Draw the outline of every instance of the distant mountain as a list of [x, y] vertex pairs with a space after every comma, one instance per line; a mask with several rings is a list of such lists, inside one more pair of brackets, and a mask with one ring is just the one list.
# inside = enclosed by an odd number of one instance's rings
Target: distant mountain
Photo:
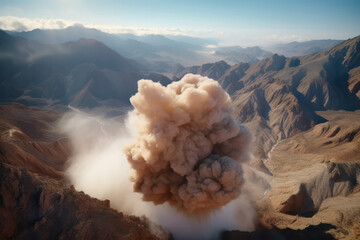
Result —
[[270, 46], [265, 49], [278, 54], [284, 55], [287, 57], [298, 56], [302, 56], [316, 52], [323, 51], [327, 50], [339, 43], [343, 41], [344, 40], [333, 40], [329, 39], [327, 40], [315, 40], [300, 42], [296, 42], [296, 41], [285, 44], [278, 44], [271, 46]]
[[101, 39], [103, 43], [116, 40], [116, 36], [101, 31], [93, 28], [86, 28], [80, 25], [76, 25], [63, 29], [35, 29], [30, 31], [16, 32], [9, 33], [13, 36], [17, 36], [25, 38], [31, 40], [35, 40], [41, 43], [48, 44], [65, 43], [71, 41], [75, 41], [81, 38], [97, 39]]
[[239, 46], [211, 48], [208, 46], [218, 44], [217, 39], [207, 39], [185, 36], [168, 36], [152, 34], [140, 36], [128, 33], [120, 34], [109, 34], [93, 28], [86, 28], [80, 25], [76, 25], [64, 29], [48, 30], [43, 30], [37, 29], [25, 32], [11, 32], [10, 34], [14, 36], [18, 36], [45, 44], [62, 44], [71, 41], [76, 41], [81, 38], [94, 39], [103, 43], [119, 53], [120, 55], [138, 62], [144, 66], [150, 71], [169, 74], [175, 72], [180, 65], [188, 66], [199, 65], [208, 62], [219, 61], [224, 60], [230, 64], [236, 64], [240, 62], [256, 62], [273, 54], [258, 47], [251, 47], [243, 48]]
[[[310, 128], [316, 124], [326, 120], [319, 116], [314, 111], [333, 109], [353, 110], [360, 108], [360, 36], [341, 43], [326, 51], [314, 53], [301, 57], [288, 58], [275, 54], [256, 63], [242, 63], [232, 66], [220, 62], [182, 69], [177, 75], [178, 79], [187, 72], [200, 73], [215, 78], [231, 94], [234, 104], [234, 116], [241, 122], [248, 126], [255, 136], [255, 142], [252, 150], [255, 157], [266, 159], [267, 154], [275, 143], [282, 139], [287, 138]], [[253, 164], [262, 164], [261, 161]]]
[[[162, 35], [153, 34], [149, 34], [149, 35], [138, 36], [134, 35], [130, 37], [127, 38], [132, 39], [155, 46], [179, 48], [190, 49], [198, 50], [199, 49], [201, 45], [197, 45], [181, 41], [172, 40]], [[119, 33], [118, 36], [122, 36]]]
[[182, 35], [164, 35], [168, 38], [175, 41], [182, 42], [190, 43], [191, 44], [201, 46], [214, 45], [218, 45], [219, 41], [220, 41], [219, 39], [209, 38], [203, 38], [193, 37]]
[[233, 46], [231, 47], [221, 47], [216, 49], [214, 55], [222, 57], [224, 60], [231, 64], [235, 64], [238, 63], [243, 62], [247, 63], [256, 62], [266, 57], [268, 57], [272, 55], [272, 53], [264, 50], [259, 47], [251, 47], [243, 48], [239, 46]]
[[69, 42], [59, 45], [49, 45], [36, 42], [19, 37], [13, 37], [0, 30], [0, 94], [0, 102], [10, 102], [15, 101], [31, 105], [65, 105], [69, 104], [76, 107], [94, 107], [103, 105], [110, 106], [129, 106], [129, 99], [137, 90], [137, 80], [147, 78], [151, 75], [152, 79], [161, 81], [164, 85], [171, 81], [160, 74], [142, 73], [143, 67], [132, 60], [126, 59], [102, 43], [92, 39], [80, 39], [74, 42]]
[[231, 66], [224, 61], [218, 61], [220, 62], [203, 64], [202, 66], [197, 66], [189, 67], [185, 68], [180, 66], [175, 72], [174, 80], [178, 80], [182, 78], [185, 74], [190, 73], [197, 74], [210, 77], [211, 78], [215, 79], [219, 79]]
[[200, 40], [189, 39], [200, 44], [189, 43], [182, 41], [172, 40], [162, 35], [150, 35], [138, 36], [131, 34], [109, 34], [96, 29], [86, 28], [82, 26], [72, 26], [64, 29], [46, 30], [35, 29], [27, 32], [16, 32], [10, 33], [14, 36], [18, 36], [43, 43], [48, 44], [60, 43], [61, 44], [71, 41], [76, 41], [81, 38], [95, 39], [96, 40], [102, 42], [123, 56], [137, 61], [146, 66], [152, 71], [165, 72], [171, 72], [176, 64], [193, 65], [202, 60], [202, 55], [198, 53], [203, 47]]

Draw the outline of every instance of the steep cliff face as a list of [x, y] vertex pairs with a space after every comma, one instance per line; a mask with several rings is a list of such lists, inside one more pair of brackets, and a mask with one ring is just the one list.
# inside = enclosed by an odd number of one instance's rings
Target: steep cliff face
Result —
[[2, 162], [0, 166], [1, 197], [0, 214], [2, 220], [0, 224], [0, 233], [2, 238], [29, 239], [151, 239], [168, 238], [167, 233], [159, 228], [159, 236], [154, 235], [150, 230], [149, 222], [145, 219], [125, 215], [110, 208], [108, 200], [102, 201], [90, 197], [82, 192], [77, 192], [73, 186], [68, 186], [62, 181], [29, 171], [26, 167], [18, 168]]

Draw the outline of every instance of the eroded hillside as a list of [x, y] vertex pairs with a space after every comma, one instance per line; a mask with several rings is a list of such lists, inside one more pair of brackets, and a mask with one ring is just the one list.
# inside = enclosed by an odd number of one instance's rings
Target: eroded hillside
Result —
[[82, 192], [78, 192], [73, 186], [68, 183], [64, 177], [64, 172], [71, 150], [69, 142], [57, 129], [57, 122], [62, 115], [58, 112], [29, 108], [20, 104], [0, 107], [0, 132], [1, 136], [0, 143], [0, 218], [6, 221], [0, 221], [0, 238], [5, 239], [168, 239], [170, 235], [159, 226], [151, 225], [157, 231], [150, 231], [150, 224], [148, 219], [125, 215], [111, 208], [108, 200], [100, 201]]

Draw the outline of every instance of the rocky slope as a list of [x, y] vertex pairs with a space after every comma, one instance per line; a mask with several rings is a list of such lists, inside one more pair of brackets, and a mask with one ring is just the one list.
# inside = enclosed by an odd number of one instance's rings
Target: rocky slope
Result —
[[171, 236], [161, 228], [152, 224], [145, 219], [125, 215], [110, 208], [109, 200], [101, 201], [76, 190], [65, 181], [63, 174], [64, 169], [71, 150], [67, 140], [56, 129], [56, 123], [61, 115], [57, 112], [26, 107], [19, 104], [8, 106], [0, 106], [0, 219], [0, 239], [167, 239]]
[[[360, 36], [343, 42], [326, 51], [315, 53], [301, 57], [287, 58], [276, 54], [259, 62], [250, 64], [242, 63], [230, 67], [220, 63], [206, 64], [207, 71], [201, 71], [205, 66], [190, 68], [176, 74], [178, 78], [187, 72], [200, 73], [217, 79], [232, 96], [234, 103], [234, 116], [241, 122], [250, 127], [255, 137], [253, 153], [258, 159], [267, 159], [267, 153], [275, 143], [282, 139], [293, 136], [326, 120], [317, 114], [316, 110], [335, 109], [353, 110], [360, 107], [360, 101], [357, 96], [359, 88], [358, 79], [359, 73], [358, 68], [360, 64]], [[253, 165], [262, 166], [261, 161], [253, 161]]]
[[360, 110], [354, 112], [342, 111], [331, 111], [317, 112], [328, 121], [315, 126], [309, 130], [282, 141], [274, 148], [265, 164], [273, 175], [270, 182], [271, 190], [267, 192], [267, 197], [258, 202], [261, 222], [266, 226], [274, 226], [280, 228], [302, 229], [310, 225], [325, 225], [332, 226], [325, 231], [337, 239], [354, 239], [359, 236], [360, 204], [360, 122]]
[[[300, 57], [287, 58], [276, 54], [257, 63], [249, 64], [243, 63], [221, 69], [219, 63], [209, 64], [208, 69], [216, 68], [216, 72], [226, 72], [221, 76], [216, 78], [219, 82], [232, 96], [234, 107], [234, 117], [249, 127], [254, 136], [252, 150], [253, 156], [250, 165], [266, 174], [250, 174], [247, 178], [249, 186], [255, 186], [261, 189], [260, 194], [252, 193], [259, 219], [257, 231], [249, 233], [237, 231], [223, 232], [222, 239], [357, 239], [360, 235], [359, 227], [360, 215], [360, 154], [359, 95], [360, 36], [343, 42], [328, 50]], [[210, 76], [211, 72], [205, 72]]]
[[150, 226], [146, 219], [141, 219], [137, 217], [127, 216], [114, 210], [109, 207], [109, 201], [101, 201], [90, 197], [82, 192], [77, 192], [74, 188], [52, 178], [30, 172], [24, 167], [18, 168], [2, 162], [0, 164], [1, 199], [0, 214], [2, 220], [0, 224], [0, 236], [4, 239], [152, 239], [167, 238], [166, 232], [158, 236], [154, 235], [150, 230]]
[[15, 104], [10, 106], [0, 106], [0, 134], [1, 138], [0, 153], [0, 158], [1, 162], [6, 163], [19, 168], [24, 167], [33, 172], [46, 175], [50, 177], [58, 179], [62, 178], [62, 173], [66, 159], [70, 156], [70, 145], [67, 140], [56, 129], [56, 121], [61, 117], [60, 113], [49, 111], [28, 108], [20, 104]]

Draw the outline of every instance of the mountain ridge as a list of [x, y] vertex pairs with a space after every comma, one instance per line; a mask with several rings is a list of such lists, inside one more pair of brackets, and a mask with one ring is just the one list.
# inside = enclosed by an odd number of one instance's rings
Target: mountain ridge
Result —
[[295, 41], [288, 43], [280, 44], [276, 44], [271, 46], [265, 47], [265, 51], [266, 50], [279, 54], [287, 56], [285, 57], [302, 56], [307, 55], [316, 52], [328, 50], [328, 49], [345, 40], [325, 39], [321, 39], [319, 40], [312, 40], [299, 42]]
[[[198, 73], [213, 77], [230, 93], [234, 102], [234, 117], [249, 127], [256, 135], [255, 139], [259, 142], [254, 143], [253, 154], [263, 159], [267, 158], [267, 153], [277, 141], [294, 135], [324, 121], [322, 117], [318, 116], [315, 111], [329, 109], [340, 109], [351, 110], [360, 108], [360, 100], [357, 95], [360, 84], [356, 74], [352, 74], [351, 91], [348, 87], [348, 80], [349, 72], [356, 70], [360, 64], [359, 56], [360, 36], [341, 43], [326, 51], [314, 53], [305, 56], [288, 58], [275, 54], [256, 63], [245, 64], [241, 63], [230, 67], [226, 66], [220, 68], [218, 63], [206, 64], [207, 69], [216, 69], [216, 71], [200, 71], [206, 65], [188, 68], [177, 74], [177, 78], [181, 78], [186, 72]], [[224, 72], [222, 76], [215, 75], [219, 72]], [[262, 139], [267, 139], [265, 143]]]
[[[165, 84], [171, 82], [167, 78], [158, 74], [144, 73], [143, 67], [134, 61], [126, 59], [102, 43], [96, 40], [83, 38], [73, 42], [68, 42], [61, 45], [48, 45], [35, 42], [19, 37], [12, 37], [3, 32], [1, 34], [6, 37], [5, 41], [0, 41], [0, 47], [8, 41], [15, 46], [12, 48], [6, 48], [6, 52], [0, 60], [0, 66], [4, 66], [0, 72], [1, 77], [0, 82], [2, 89], [1, 102], [17, 101], [31, 105], [61, 105], [65, 106], [69, 104], [75, 107], [94, 107], [108, 104], [117, 106], [129, 106], [129, 97], [137, 91], [137, 81], [142, 78], [147, 78], [151, 75], [155, 81], [159, 81]], [[24, 53], [22, 58], [17, 59], [18, 52], [17, 47], [24, 45], [30, 47], [25, 49], [21, 48]], [[37, 55], [35, 57], [25, 57], [25, 56]], [[115, 100], [110, 102], [107, 100]]]

